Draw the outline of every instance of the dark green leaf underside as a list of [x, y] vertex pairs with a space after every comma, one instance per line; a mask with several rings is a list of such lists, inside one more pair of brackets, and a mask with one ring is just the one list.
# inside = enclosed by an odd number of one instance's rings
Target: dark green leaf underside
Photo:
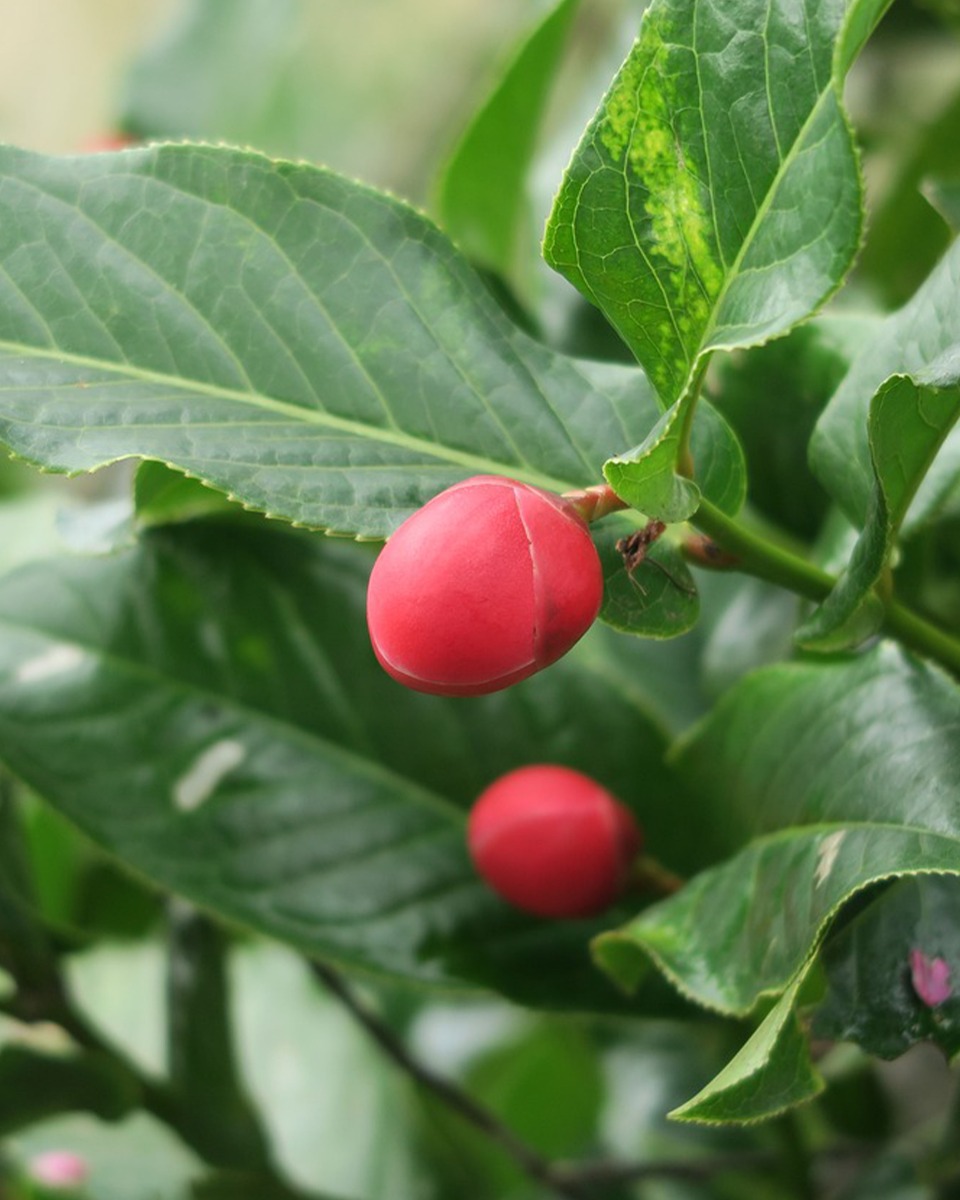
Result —
[[[960, 880], [943, 875], [900, 880], [827, 942], [822, 957], [827, 983], [827, 996], [814, 1015], [815, 1036], [857, 1043], [868, 1052], [892, 1060], [920, 1041], [934, 1041], [951, 1058], [960, 1052], [960, 919]], [[912, 956], [918, 952], [929, 963], [941, 958], [949, 970], [949, 995], [935, 1004], [922, 997], [913, 981]]]

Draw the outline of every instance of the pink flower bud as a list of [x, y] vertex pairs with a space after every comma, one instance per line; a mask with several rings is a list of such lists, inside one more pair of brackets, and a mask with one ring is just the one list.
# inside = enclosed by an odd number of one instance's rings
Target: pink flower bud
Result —
[[642, 845], [642, 834], [631, 812], [598, 783], [582, 773], [559, 766], [533, 764], [503, 775], [481, 794], [469, 816], [468, 845], [478, 873], [501, 896], [516, 907], [543, 917], [568, 918], [591, 916], [603, 910], [621, 895], [629, 879], [631, 866]]
[[950, 969], [948, 963], [941, 957], [930, 958], [919, 949], [913, 949], [910, 953], [911, 981], [914, 989], [921, 1000], [929, 1007], [935, 1007], [945, 1002], [952, 994], [950, 983]]
[[87, 1176], [87, 1165], [81, 1157], [69, 1151], [63, 1150], [52, 1150], [40, 1154], [32, 1159], [28, 1165], [28, 1173], [35, 1182], [54, 1189], [73, 1189], [83, 1184]]
[[472, 696], [497, 691], [521, 680], [560, 658], [587, 630], [598, 614], [603, 592], [602, 567], [585, 521], [571, 503], [547, 491], [497, 476], [478, 476], [449, 488], [416, 512], [389, 538], [374, 566], [368, 589], [367, 618], [372, 645], [379, 662], [393, 678], [415, 690], [450, 696]]

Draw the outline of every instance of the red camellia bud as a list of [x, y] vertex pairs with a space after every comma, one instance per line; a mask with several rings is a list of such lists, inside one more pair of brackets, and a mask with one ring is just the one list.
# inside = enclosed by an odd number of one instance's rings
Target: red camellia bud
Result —
[[554, 765], [529, 765], [502, 776], [482, 793], [469, 816], [468, 844], [477, 872], [498, 894], [516, 907], [542, 917], [565, 918], [587, 917], [603, 910], [621, 895], [629, 879], [631, 865], [641, 849], [642, 836], [633, 814], [596, 781], [577, 771]]
[[585, 521], [569, 501], [541, 489], [497, 476], [477, 476], [445, 490], [404, 522], [387, 541], [372, 570], [367, 597], [367, 619], [372, 644], [379, 662], [394, 679], [415, 690], [450, 696], [471, 696], [493, 692], [516, 683], [558, 659], [585, 633], [599, 612], [603, 588], [602, 568]]
[[91, 136], [84, 141], [81, 147], [82, 152], [91, 154], [116, 151], [136, 145], [136, 139], [125, 133], [117, 131], [112, 131]]

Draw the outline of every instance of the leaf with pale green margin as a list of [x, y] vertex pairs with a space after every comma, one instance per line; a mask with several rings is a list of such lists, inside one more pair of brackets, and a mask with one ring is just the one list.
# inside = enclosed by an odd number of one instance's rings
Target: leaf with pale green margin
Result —
[[674, 465], [680, 446], [676, 412], [662, 414], [641, 445], [607, 461], [603, 468], [604, 477], [617, 494], [634, 509], [670, 524], [684, 521], [696, 511], [701, 495], [706, 495], [726, 513], [736, 515], [742, 505], [746, 492], [746, 466], [740, 444], [725, 420], [716, 410], [704, 405], [692, 431], [690, 450], [697, 474], [697, 483], [674, 474]]
[[[960, 788], [960, 752], [954, 735], [960, 716], [960, 692], [946, 676], [884, 642], [854, 662], [790, 664], [761, 670], [734, 688], [679, 747], [679, 771], [702, 796], [697, 832], [715, 841], [725, 832], [730, 848], [748, 843], [728, 860], [693, 877], [679, 893], [649, 909], [621, 931], [597, 939], [596, 958], [629, 987], [640, 979], [648, 956], [689, 999], [728, 1015], [747, 1016], [765, 996], [782, 996], [805, 971], [832, 920], [851, 897], [882, 879], [918, 873], [960, 874], [960, 820], [954, 800]], [[769, 1069], [779, 1072], [783, 1056], [779, 1050]], [[743, 1119], [743, 1111], [731, 1108], [728, 1119]]]
[[[11, 149], [0, 151], [0, 435], [23, 458], [50, 469], [77, 473], [129, 456], [164, 461], [261, 511], [298, 523], [365, 537], [382, 538], [435, 493], [474, 473], [500, 473], [559, 491], [594, 483], [610, 450], [643, 438], [657, 409], [642, 371], [572, 360], [529, 339], [509, 322], [465, 260], [426, 218], [395, 199], [312, 166], [277, 163], [237, 149], [180, 145], [69, 159], [46, 158]], [[718, 459], [738, 454], [720, 447]]]
[[797, 632], [797, 643], [806, 649], [828, 652], [854, 647], [878, 630], [884, 614], [882, 599], [874, 590], [890, 564], [898, 535], [911, 503], [960, 415], [960, 344], [915, 378], [896, 375], [884, 383], [871, 402], [869, 417], [869, 441], [875, 481], [865, 525], [854, 548], [848, 564], [831, 593]]
[[[642, 363], [668, 412], [659, 434], [665, 445], [661, 453], [651, 444], [630, 474], [639, 488], [648, 474], [657, 477], [650, 495], [692, 513], [693, 495], [678, 482], [669, 496], [664, 475], [676, 466], [702, 360], [712, 351], [756, 344], [784, 332], [811, 314], [841, 283], [859, 245], [862, 217], [861, 190], [853, 138], [840, 103], [841, 80], [886, 6], [888, 0], [852, 0], [825, 8], [814, 1], [746, 0], [734, 9], [708, 0], [656, 0], [644, 15], [638, 40], [584, 136], [563, 181], [546, 231], [545, 258], [603, 311]], [[647, 499], [642, 507], [652, 516], [668, 517]]]
[[777, 1115], [800, 1103], [810, 1100], [823, 1090], [824, 1082], [812, 1065], [806, 1040], [794, 1010], [804, 978], [802, 973], [794, 979], [753, 1035], [724, 1069], [696, 1095], [669, 1114], [672, 1119], [707, 1124], [747, 1123]]
[[960, 179], [936, 176], [925, 180], [922, 186], [922, 192], [947, 223], [954, 234], [960, 231]]
[[435, 206], [441, 225], [473, 262], [494, 271], [517, 287], [522, 296], [529, 285], [529, 263], [524, 270], [523, 244], [533, 242], [526, 183], [544, 113], [579, 0], [555, 0], [525, 35], [482, 106], [478, 109], [444, 167], [439, 178]]
[[573, 1007], [618, 1007], [621, 1002], [609, 982], [588, 969], [587, 939], [608, 923], [627, 916], [626, 907], [589, 922], [539, 922], [512, 911], [479, 882], [466, 855], [465, 812], [480, 791], [501, 774], [529, 761], [532, 745], [544, 759], [587, 771], [630, 805], [651, 807], [646, 824], [681, 868], [710, 847], [687, 848], [682, 785], [662, 763], [666, 737], [626, 689], [612, 689], [607, 672], [571, 656], [516, 688], [473, 700], [446, 700], [410, 692], [390, 680], [373, 659], [363, 615], [369, 553], [365, 548], [280, 530], [196, 522], [147, 535], [139, 548], [105, 558], [40, 564], [7, 577], [0, 595], [0, 755], [17, 774], [91, 837], [145, 877], [204, 908], [277, 937], [309, 952], [416, 981], [496, 987], [527, 1003]]
[[[810, 444], [810, 462], [817, 476], [858, 529], [866, 523], [875, 481], [869, 437], [869, 405], [880, 388], [892, 376], [901, 375], [919, 379], [947, 355], [960, 353], [960, 309], [955, 300], [960, 291], [960, 242], [955, 242], [918, 292], [906, 305], [885, 319], [854, 361], [850, 370], [818, 422]], [[960, 430], [955, 429], [945, 442], [917, 494], [903, 525], [904, 535], [934, 518], [960, 478]]]
[[[856, 1043], [869, 1053], [889, 1060], [898, 1057], [919, 1041], [935, 1042], [951, 1059], [960, 1052], [960, 998], [957, 986], [960, 976], [960, 881], [944, 875], [899, 880], [825, 943], [821, 956], [827, 983], [827, 995], [814, 1014], [814, 1036]], [[933, 1007], [922, 1000], [911, 980], [911, 953], [919, 950], [928, 961], [941, 958], [948, 964], [951, 995]]]

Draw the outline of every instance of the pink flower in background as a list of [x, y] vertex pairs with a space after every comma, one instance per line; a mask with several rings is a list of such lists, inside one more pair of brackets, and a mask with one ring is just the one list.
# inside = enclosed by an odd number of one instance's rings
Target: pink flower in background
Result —
[[952, 993], [950, 982], [950, 968], [946, 961], [941, 957], [930, 958], [918, 949], [913, 949], [910, 954], [911, 980], [915, 991], [922, 1001], [930, 1007], [936, 1007], [948, 999]]
[[62, 1150], [52, 1150], [38, 1155], [31, 1160], [28, 1168], [30, 1176], [37, 1182], [51, 1188], [76, 1188], [85, 1181], [87, 1174], [87, 1165], [83, 1159], [70, 1151]]

